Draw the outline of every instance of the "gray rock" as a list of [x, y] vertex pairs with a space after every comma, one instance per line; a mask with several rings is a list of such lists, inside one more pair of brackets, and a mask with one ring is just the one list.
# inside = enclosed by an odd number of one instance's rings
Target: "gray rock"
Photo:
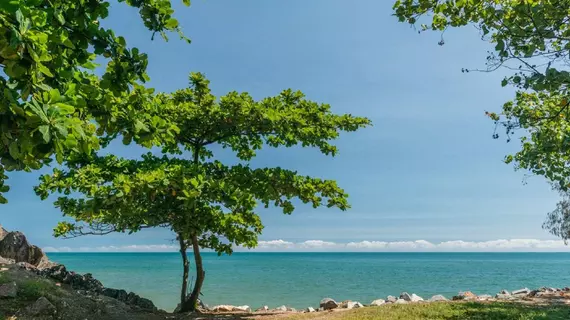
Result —
[[409, 302], [403, 299], [398, 299], [393, 303], [398, 304], [406, 304]]
[[447, 301], [448, 301], [448, 299], [442, 295], [435, 295], [431, 297], [428, 301], [430, 302]]
[[339, 305], [336, 301], [330, 298], [323, 298], [320, 303], [320, 307], [324, 308], [325, 310], [329, 310], [337, 308]]
[[3, 298], [15, 298], [17, 295], [17, 290], [18, 288], [15, 282], [11, 282], [4, 284], [0, 285], [0, 299]]
[[511, 300], [515, 298], [512, 295], [508, 294], [502, 294], [500, 293], [496, 295], [495, 298], [501, 300]]
[[285, 312], [287, 311], [287, 307], [283, 305], [275, 309], [273, 310], [275, 311], [280, 311]]
[[360, 308], [364, 307], [360, 302], [350, 301], [349, 303], [348, 301], [346, 308], [349, 309]]
[[502, 290], [501, 289], [500, 294], [509, 295], [510, 295], [509, 291], [505, 290]]
[[380, 306], [386, 303], [386, 301], [382, 299], [378, 299], [373, 301], [370, 303], [370, 306]]
[[9, 232], [5, 229], [4, 229], [2, 225], [0, 223], [0, 241], [4, 239], [4, 238], [8, 233]]
[[397, 298], [393, 296], [389, 295], [388, 297], [387, 295], [386, 302], [390, 303], [394, 303], [396, 302], [398, 298]]
[[14, 259], [10, 259], [2, 257], [0, 257], [0, 265], [14, 264], [15, 262], [15, 260]]
[[321, 312], [325, 310], [324, 308], [320, 307], [316, 310], [319, 312]]
[[249, 306], [245, 305], [241, 306], [237, 306], [233, 307], [233, 310], [232, 311], [250, 312], [251, 312], [251, 308]]
[[307, 307], [309, 308], [305, 309], [305, 312], [310, 313], [316, 312], [316, 310], [312, 307]]
[[406, 292], [404, 292], [400, 295], [400, 299], [406, 300], [406, 301], [410, 302], [414, 302], [423, 301], [423, 298], [420, 297], [415, 294], [411, 294], [411, 295]]
[[512, 291], [512, 295], [525, 294], [525, 295], [531, 292], [530, 291], [528, 288], [522, 288], [524, 289], [520, 289], [518, 290]]
[[47, 257], [39, 247], [29, 244], [24, 234], [20, 232], [8, 232], [0, 242], [0, 255], [4, 258], [13, 259], [17, 262], [25, 262], [35, 266], [47, 263]]
[[35, 317], [42, 316], [49, 316], [54, 315], [57, 311], [56, 307], [47, 299], [44, 297], [40, 297], [36, 302], [24, 309], [23, 314], [27, 316], [31, 316]]
[[287, 307], [287, 311], [290, 312], [296, 312], [298, 311], [294, 308], [289, 307], [288, 309]]
[[479, 295], [478, 298], [480, 300], [488, 300], [493, 298], [492, 296], [487, 294], [482, 294], [484, 295]]
[[265, 312], [269, 310], [269, 307], [268, 306], [265, 306], [261, 307], [255, 310], [257, 312]]

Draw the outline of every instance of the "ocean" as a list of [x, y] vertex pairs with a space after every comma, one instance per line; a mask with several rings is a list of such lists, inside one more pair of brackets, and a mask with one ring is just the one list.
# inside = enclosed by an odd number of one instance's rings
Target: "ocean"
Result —
[[[327, 297], [342, 301], [348, 299], [368, 303], [375, 299], [398, 294], [405, 291], [428, 298], [436, 294], [442, 294], [449, 298], [461, 291], [469, 290], [477, 294], [494, 294], [503, 289], [512, 290], [525, 287], [536, 288], [543, 286], [558, 287], [570, 286], [570, 253], [235, 253], [231, 256], [218, 256], [212, 253], [203, 253], [206, 277], [202, 300], [210, 306], [221, 304], [246, 305], [256, 308], [267, 304], [271, 309], [283, 305], [300, 309], [310, 306], [317, 306], [322, 298]], [[181, 277], [181, 261], [178, 253], [48, 253], [49, 259], [66, 265], [67, 269], [81, 273], [91, 273], [107, 287], [124, 289], [150, 299], [161, 309], [172, 311], [179, 301]]]

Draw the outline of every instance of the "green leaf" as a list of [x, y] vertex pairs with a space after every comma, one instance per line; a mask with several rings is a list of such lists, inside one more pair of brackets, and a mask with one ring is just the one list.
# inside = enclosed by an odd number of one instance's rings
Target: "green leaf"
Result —
[[9, 145], [9, 150], [10, 156], [15, 159], [19, 159], [20, 155], [19, 146], [18, 148], [18, 143], [15, 141]]
[[53, 77], [53, 75], [49, 69], [47, 67], [40, 63], [38, 63], [36, 64], [40, 72], [49, 77]]
[[46, 143], [50, 142], [51, 138], [50, 133], [50, 129], [48, 125], [42, 125], [38, 127], [38, 129], [42, 135], [42, 136], [44, 143]]
[[20, 7], [20, 1], [18, 0], [3, 0], [1, 1], [0, 2], [0, 12], [5, 12], [11, 14], [16, 12]]
[[191, 5], [191, 1], [189, 0], [182, 0], [184, 5], [186, 6], [190, 6]]
[[173, 29], [177, 27], [178, 27], [178, 21], [175, 19], [172, 18], [170, 19], [166, 22], [165, 27], [169, 29]]

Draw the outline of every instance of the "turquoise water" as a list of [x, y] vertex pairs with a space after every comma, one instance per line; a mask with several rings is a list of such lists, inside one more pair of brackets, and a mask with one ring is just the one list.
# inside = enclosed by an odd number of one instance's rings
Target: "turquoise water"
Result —
[[[542, 286], [561, 287], [570, 286], [570, 253], [236, 253], [231, 256], [222, 256], [206, 253], [204, 259], [206, 274], [203, 300], [210, 306], [220, 304], [249, 305], [255, 308], [264, 305], [275, 307], [285, 305], [297, 308], [316, 306], [322, 297], [331, 297], [337, 300], [350, 299], [368, 303], [374, 299], [398, 294], [404, 290], [425, 297], [440, 293], [449, 297], [460, 291], [469, 290], [477, 294], [494, 294], [502, 289], [512, 290], [523, 287], [536, 288]], [[49, 253], [50, 259], [65, 264], [69, 270], [84, 273], [90, 272], [106, 286], [128, 290], [150, 299], [160, 308], [171, 310], [178, 304], [181, 272], [180, 256], [176, 253]]]

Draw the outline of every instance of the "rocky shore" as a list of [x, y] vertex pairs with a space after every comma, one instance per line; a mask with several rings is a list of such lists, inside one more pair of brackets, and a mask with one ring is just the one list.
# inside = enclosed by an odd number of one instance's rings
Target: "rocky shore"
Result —
[[[16, 316], [19, 319], [132, 319], [128, 314], [147, 315], [166, 313], [155, 306], [152, 301], [121, 289], [107, 288], [89, 273], [82, 275], [72, 271], [68, 271], [64, 265], [51, 262], [45, 254], [39, 247], [30, 244], [24, 234], [20, 232], [8, 232], [0, 224], [0, 317]], [[8, 308], [12, 309], [13, 314], [1, 314], [5, 312], [12, 312]], [[108, 312], [110, 307], [115, 310]]]
[[293, 308], [282, 306], [275, 308], [271, 308], [264, 306], [253, 311], [249, 306], [218, 305], [210, 308], [206, 306], [204, 311], [218, 313], [253, 312], [257, 314], [262, 313], [302, 313], [325, 312], [338, 311], [369, 307], [376, 307], [393, 304], [411, 304], [416, 303], [420, 304], [444, 302], [479, 302], [483, 303], [498, 302], [510, 302], [530, 304], [546, 304], [557, 303], [570, 304], [570, 288], [558, 288], [543, 287], [533, 290], [526, 288], [515, 290], [511, 292], [503, 290], [493, 296], [488, 294], [477, 295], [469, 291], [461, 292], [449, 299], [442, 295], [435, 295], [428, 299], [425, 299], [413, 293], [411, 294], [404, 292], [397, 296], [390, 295], [385, 298], [376, 299], [368, 304], [363, 304], [357, 301], [347, 300], [338, 302], [331, 298], [325, 298], [320, 301], [318, 308], [308, 307], [303, 310], [297, 310]]
[[[30, 244], [21, 232], [9, 232], [0, 227], [0, 319], [112, 319], [141, 320], [168, 319], [191, 319], [191, 315], [172, 314], [158, 309], [150, 300], [124, 290], [104, 287], [102, 283], [89, 274], [82, 275], [66, 269], [64, 265], [51, 262], [39, 247]], [[319, 304], [299, 310], [283, 305], [275, 308], [264, 306], [253, 310], [250, 306], [219, 305], [210, 307], [200, 302], [200, 312], [212, 314], [231, 314], [257, 316], [280, 314], [292, 314], [322, 312], [331, 312], [396, 304], [416, 304], [458, 302], [477, 302], [481, 303], [506, 302], [529, 304], [570, 304], [570, 288], [557, 288], [544, 287], [532, 290], [525, 288], [512, 291], [503, 290], [493, 295], [485, 294], [477, 295], [469, 291], [460, 292], [452, 297], [437, 295], [425, 299], [414, 293], [403, 292], [396, 296], [376, 299], [367, 304], [357, 301], [347, 300], [338, 302], [331, 298], [323, 298]]]

